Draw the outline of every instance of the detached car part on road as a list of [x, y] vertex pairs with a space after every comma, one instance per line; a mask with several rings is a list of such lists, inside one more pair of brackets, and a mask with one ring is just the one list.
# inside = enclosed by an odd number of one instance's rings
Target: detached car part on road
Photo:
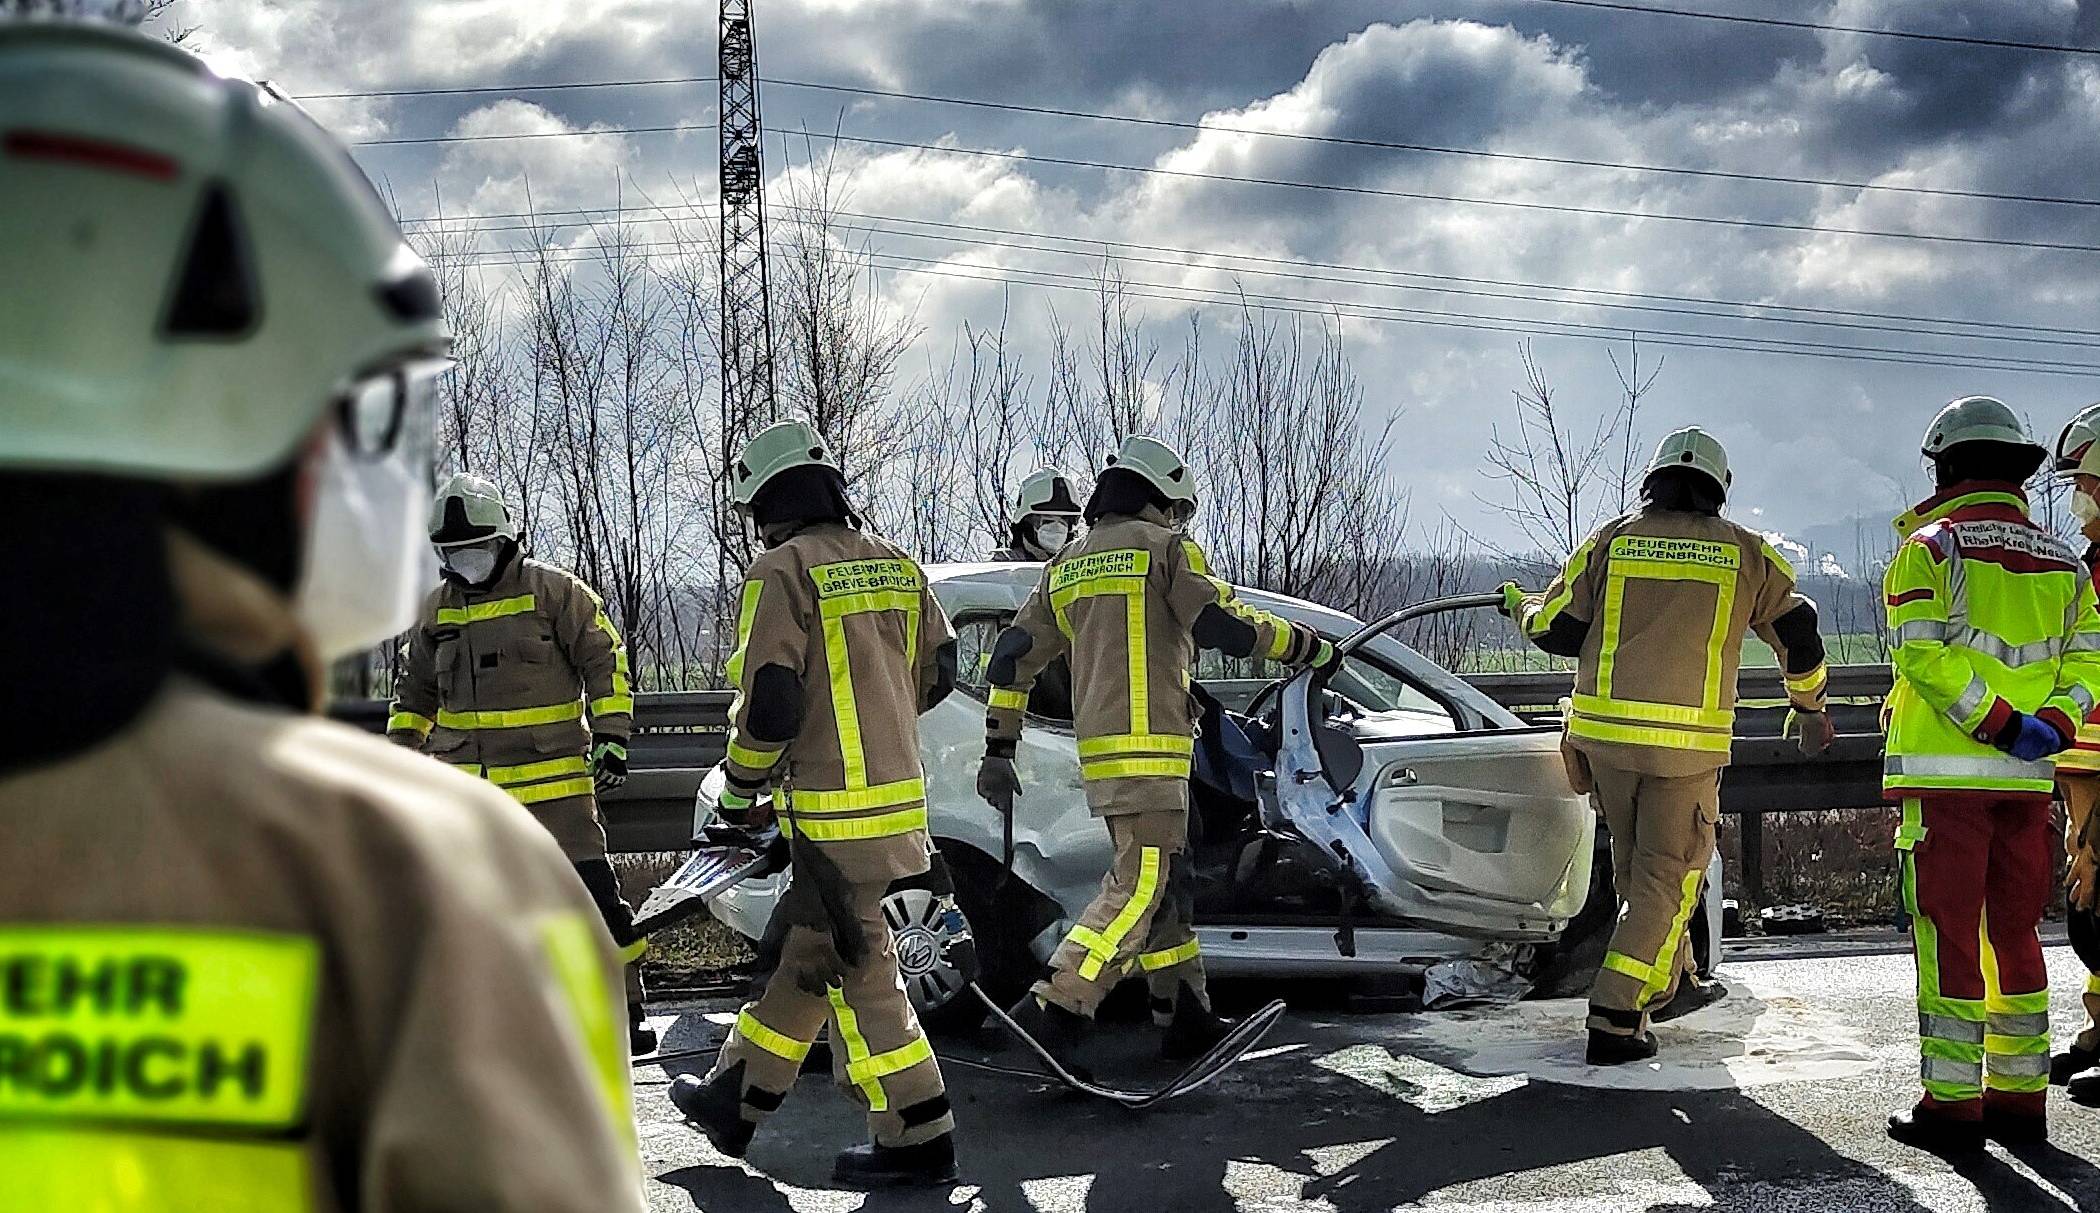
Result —
[[[1250, 603], [1344, 640], [1340, 665], [1324, 681], [1309, 672], [1285, 680], [1280, 666], [1201, 655], [1192, 692], [1204, 706], [1190, 797], [1198, 934], [1209, 971], [1225, 975], [1345, 975], [1418, 973], [1445, 962], [1485, 958], [1552, 993], [1577, 992], [1593, 973], [1615, 916], [1608, 854], [1591, 805], [1568, 786], [1556, 727], [1530, 725], [1390, 634], [1402, 624], [1433, 614], [1493, 605], [1487, 594], [1413, 605], [1367, 627], [1342, 613], [1281, 595], [1241, 590]], [[1040, 564], [933, 565], [927, 573], [961, 640], [961, 688], [920, 720], [932, 833], [954, 876], [953, 905], [927, 887], [900, 887], [886, 905], [907, 987], [932, 1026], [968, 1027], [984, 1014], [945, 955], [951, 942], [974, 934], [986, 988], [999, 999], [1018, 996], [1093, 895], [1110, 863], [1109, 835], [1085, 805], [1069, 703], [1060, 702], [1054, 679], [1033, 697], [1017, 758], [1025, 788], [1015, 817], [1013, 873], [1002, 870], [1003, 820], [973, 790], [984, 737], [983, 657], [1041, 576]], [[785, 870], [726, 882], [717, 869], [710, 887], [710, 912], [747, 939], [759, 939], [789, 877]], [[1717, 859], [1695, 935], [1701, 967], [1710, 970], [1720, 933]], [[713, 819], [720, 772], [703, 782], [696, 804], [696, 837]]]

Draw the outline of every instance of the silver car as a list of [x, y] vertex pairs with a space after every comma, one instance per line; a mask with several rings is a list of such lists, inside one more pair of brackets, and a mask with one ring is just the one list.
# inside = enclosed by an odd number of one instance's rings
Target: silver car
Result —
[[[1323, 686], [1268, 663], [1201, 655], [1194, 679], [1204, 712], [1192, 785], [1191, 828], [1199, 935], [1208, 971], [1218, 974], [1337, 975], [1422, 972], [1444, 962], [1486, 957], [1553, 992], [1571, 992], [1592, 974], [1615, 916], [1607, 852], [1590, 803], [1569, 788], [1554, 727], [1530, 726], [1478, 690], [1387, 634], [1398, 623], [1440, 609], [1481, 606], [1488, 598], [1455, 599], [1399, 612], [1370, 629], [1345, 614], [1289, 597], [1243, 589], [1246, 601], [1346, 642], [1344, 660]], [[910, 993], [929, 1023], [956, 1028], [974, 1022], [982, 1009], [947, 960], [947, 945], [966, 930], [975, 937], [988, 993], [1017, 997], [1095, 894], [1112, 859], [1107, 831], [1085, 806], [1070, 707], [1053, 676], [1033, 695], [1017, 758], [1024, 789], [1016, 814], [1009, 874], [1002, 818], [973, 789], [984, 746], [985, 657], [1042, 575], [1038, 563], [932, 565], [928, 578], [959, 633], [960, 688], [920, 720], [932, 833], [952, 873], [961, 920], [943, 912], [925, 887], [893, 890], [887, 910]], [[784, 872], [731, 887], [711, 903], [712, 914], [745, 937], [759, 939], [788, 878]], [[1718, 896], [1710, 891], [1700, 960], [1710, 968], [1719, 923]], [[702, 786], [698, 816], [711, 817], [719, 775]], [[1718, 860], [1708, 889], [1720, 888]]]

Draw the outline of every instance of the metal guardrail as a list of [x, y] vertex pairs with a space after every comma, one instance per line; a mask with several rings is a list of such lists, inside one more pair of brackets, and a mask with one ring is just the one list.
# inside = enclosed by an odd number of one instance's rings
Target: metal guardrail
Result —
[[[1839, 736], [1829, 753], [1811, 761], [1802, 757], [1793, 742], [1779, 738], [1783, 710], [1754, 704], [1784, 700], [1785, 692], [1777, 670], [1747, 670], [1739, 678], [1739, 695], [1747, 705], [1738, 711], [1732, 762], [1721, 783], [1723, 811], [1741, 817], [1744, 863], [1740, 876], [1746, 890], [1761, 890], [1762, 816], [1768, 813], [1872, 806], [1881, 802], [1881, 742], [1876, 717], [1893, 678], [1888, 666], [1832, 666], [1829, 691]], [[621, 852], [679, 850], [689, 845], [693, 795], [703, 774], [724, 756], [730, 695], [727, 691], [645, 693], [636, 697], [636, 733], [630, 743], [630, 782], [602, 800], [610, 847]], [[1530, 719], [1543, 719], [1572, 689], [1573, 675], [1565, 671], [1468, 675], [1468, 680], [1499, 702]], [[336, 717], [374, 732], [383, 731], [387, 705], [382, 701], [351, 701], [335, 706]]]

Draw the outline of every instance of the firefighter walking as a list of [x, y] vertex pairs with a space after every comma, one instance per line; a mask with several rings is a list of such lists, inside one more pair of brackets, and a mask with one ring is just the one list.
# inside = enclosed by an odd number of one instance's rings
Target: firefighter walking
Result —
[[1590, 996], [1587, 1057], [1591, 1064], [1617, 1064], [1653, 1057], [1658, 1049], [1648, 1025], [1696, 1009], [1724, 992], [1688, 976], [1694, 967], [1688, 931], [1714, 851], [1721, 770], [1730, 760], [1738, 664], [1744, 635], [1753, 629], [1776, 650], [1804, 752], [1819, 753], [1832, 733], [1824, 709], [1826, 673], [1814, 604], [1795, 592], [1793, 569], [1763, 536], [1719, 516], [1731, 481], [1722, 444], [1701, 429], [1685, 428], [1662, 440], [1642, 482], [1640, 509], [1604, 524], [1578, 547], [1543, 595], [1525, 595], [1513, 584], [1504, 586], [1504, 609], [1530, 641], [1551, 654], [1578, 659], [1577, 679], [1565, 735], [1571, 775], [1578, 791], [1593, 791], [1609, 832], [1621, 914]]
[[835, 1179], [862, 1187], [943, 1183], [955, 1179], [954, 1124], [939, 1065], [906, 996], [882, 902], [895, 882], [926, 876], [931, 866], [925, 783], [919, 759], [917, 717], [953, 689], [955, 638], [920, 568], [893, 545], [862, 530], [837, 464], [813, 428], [788, 420], [754, 436], [732, 469], [732, 499], [767, 545], [747, 571], [739, 602], [737, 645], [726, 672], [735, 687], [722, 814], [736, 824], [756, 824], [756, 801], [773, 787], [780, 829], [789, 838], [793, 876], [760, 948], [774, 968], [759, 999], [745, 1006], [707, 1079], [681, 1075], [670, 1089], [671, 1100], [726, 1155], [742, 1158], [758, 1125], [782, 1104], [815, 1040], [829, 1026], [834, 1072], [867, 1113], [872, 1140], [837, 1156]]
[[[2065, 891], [2068, 913], [2090, 922], [2095, 909], [2096, 876], [2100, 876], [2100, 823], [2095, 822], [2095, 807], [2100, 804], [2100, 725], [2089, 719], [2080, 723], [2074, 743], [2056, 757], [2056, 784], [2066, 810], [2065, 846], [2068, 859]], [[2100, 404], [2081, 411], [2063, 430], [2056, 445], [2054, 469], [2071, 480], [2070, 509], [2088, 543], [2081, 557], [2089, 576], [2100, 576]], [[2100, 1064], [2100, 972], [2089, 972], [2082, 995], [2085, 1022], [2070, 1046], [2052, 1060], [2050, 1079], [2056, 1086], [2069, 1084]], [[2083, 1095], [2086, 1088], [2100, 1087], [2100, 1079], [2086, 1078], [2075, 1083], [2073, 1095]]]
[[1975, 1148], [1987, 1135], [2012, 1143], [2046, 1138], [2045, 1095], [2050, 1066], [2048, 977], [2036, 928], [2054, 889], [2051, 823], [2052, 756], [2069, 747], [2100, 692], [2100, 630], [2091, 577], [2071, 547], [2031, 522], [2021, 487], [2046, 457], [2004, 403], [1971, 396], [1949, 404], [1934, 418], [1922, 445], [1939, 490], [1895, 523], [1904, 536], [1884, 579], [1896, 683], [1889, 699], [1884, 788], [1903, 810], [1896, 841], [1916, 951], [1923, 1096], [1913, 1110], [1889, 1118], [1892, 1138], [1925, 1148]]
[[1145, 975], [1165, 1057], [1198, 1057], [1230, 1028], [1211, 1010], [1193, 920], [1188, 813], [1195, 716], [1188, 686], [1197, 647], [1300, 666], [1330, 658], [1332, 647], [1309, 629], [1247, 605], [1226, 582], [1210, 575], [1204, 553], [1183, 531], [1198, 501], [1193, 476], [1178, 454], [1153, 438], [1129, 437], [1108, 461], [1084, 510], [1089, 534], [1057, 555], [1014, 621], [997, 639], [989, 666], [988, 748], [977, 780], [980, 794], [1008, 815], [1022, 789], [1014, 760], [1030, 688], [1046, 665], [1069, 652], [1073, 677], [1078, 751], [1088, 806], [1107, 825], [1115, 857], [1098, 893], [1051, 957], [1048, 974], [1013, 1008], [1013, 1018], [1052, 1051], [1067, 1056], [1109, 990], [1131, 973]]
[[623, 960], [630, 1052], [640, 1054], [655, 1049], [656, 1040], [644, 1017], [640, 961], [645, 948], [609, 860], [596, 794], [624, 784], [633, 707], [627, 651], [596, 593], [574, 575], [522, 554], [513, 517], [493, 483], [464, 472], [450, 478], [435, 495], [428, 532], [444, 574], [402, 646], [396, 695], [387, 726], [390, 738], [489, 781], [525, 807], [561, 846], [591, 896]]
[[589, 1213], [643, 1208], [611, 949], [557, 849], [512, 802], [481, 784], [314, 715], [329, 662], [382, 642], [410, 623], [425, 586], [415, 529], [428, 503], [432, 384], [447, 346], [436, 282], [344, 150], [288, 99], [135, 31], [50, 19], [0, 30], [0, 400], [0, 559], [26, 589], [7, 605], [16, 644], [0, 692], [0, 846], [9, 875], [0, 890], [0, 1209]]

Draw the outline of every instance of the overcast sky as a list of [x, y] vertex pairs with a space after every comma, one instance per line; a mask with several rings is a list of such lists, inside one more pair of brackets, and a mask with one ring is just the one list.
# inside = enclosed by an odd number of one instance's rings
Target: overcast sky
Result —
[[[1364, 140], [2031, 196], [2100, 198], [2100, 56], [2025, 52], [1592, 10], [1521, 0], [1368, 3], [1340, 0], [757, 0], [760, 67], [772, 77]], [[1393, 191], [1790, 224], [2100, 247], [2100, 209], [1575, 167], [1029, 115], [775, 86], [763, 97], [769, 127], [1379, 190], [1366, 195], [851, 144], [852, 209], [872, 214], [1472, 279], [2100, 331], [2100, 252], [1864, 237], [1396, 198]], [[1668, 358], [1643, 422], [1649, 441], [1678, 424], [1704, 424], [1725, 440], [1736, 469], [1735, 514], [1790, 533], [1898, 508], [1922, 486], [1916, 440], [1937, 405], [1972, 391], [2000, 395], [2047, 432], [2100, 393], [2100, 374], [2042, 374], [1643, 346]], [[714, 6], [689, 0], [186, 0], [202, 49], [226, 70], [272, 78], [296, 93], [712, 75]], [[716, 136], [707, 131], [357, 148], [358, 158], [410, 214], [497, 212], [549, 210], [712, 195]], [[1521, 379], [1516, 335], [1352, 317], [1344, 321], [1374, 411], [1402, 416], [1394, 476], [1412, 491], [1418, 520], [1446, 511], [1477, 530], [1506, 536], [1479, 506], [1481, 453]], [[1366, 307], [1426, 309], [1650, 331], [1661, 330], [2100, 364], [2100, 332], [2072, 338], [2003, 327], [1981, 342], [1870, 328], [1773, 324], [1546, 303], [1536, 291], [1457, 283], [1515, 299], [1244, 275], [1247, 291]], [[519, 94], [312, 101], [314, 113], [352, 140], [714, 123], [712, 84]], [[1675, 0], [1676, 7], [2100, 47], [2100, 0]], [[1007, 286], [899, 272], [887, 287], [929, 334], [906, 368], [920, 374], [964, 318], [996, 320]], [[1617, 393], [1604, 342], [1541, 334], [1535, 350], [1567, 401], [1592, 416]], [[875, 236], [876, 249], [982, 267], [1088, 273], [1083, 257]], [[1169, 287], [1231, 285], [1214, 269], [1126, 263], [1128, 277]], [[1074, 313], [1078, 297], [1015, 286], [1015, 328], [1034, 341], [1049, 300]], [[1166, 344], [1189, 305], [1146, 300]], [[805, 155], [798, 139], [769, 144], [769, 171]], [[1822, 317], [1915, 330], [1916, 322]]]

